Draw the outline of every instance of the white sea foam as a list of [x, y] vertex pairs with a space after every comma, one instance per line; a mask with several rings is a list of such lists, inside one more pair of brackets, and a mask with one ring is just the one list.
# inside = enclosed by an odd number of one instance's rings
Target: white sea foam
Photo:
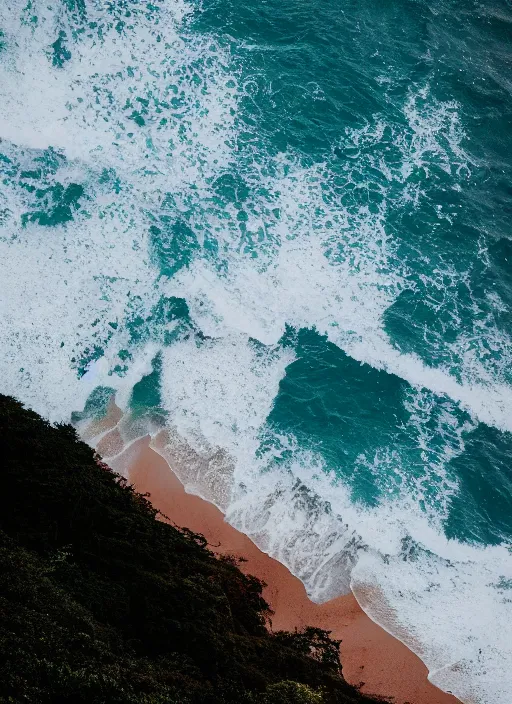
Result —
[[[504, 547], [480, 549], [445, 539], [441, 526], [459, 486], [446, 465], [464, 450], [464, 436], [480, 421], [512, 431], [512, 391], [503, 374], [482, 364], [469, 340], [458, 339], [454, 355], [462, 358], [460, 381], [444, 368], [428, 366], [418, 355], [400, 353], [383, 330], [383, 314], [408, 285], [406, 263], [400, 261], [387, 227], [387, 182], [401, 183], [400, 201], [419, 203], [426, 196], [410, 177], [419, 169], [432, 174], [438, 167], [458, 185], [473, 165], [465, 151], [457, 104], [434, 101], [427, 87], [411, 93], [402, 111], [407, 127], [391, 125], [393, 140], [402, 157], [394, 168], [376, 150], [388, 127], [378, 115], [362, 129], [346, 132], [344, 144], [366, 155], [378, 181], [357, 186], [357, 158], [351, 159], [341, 178], [324, 163], [305, 167], [297, 154], [253, 158], [237, 153], [238, 78], [216, 38], [194, 36], [182, 27], [189, 8], [180, 2], [169, 4], [157, 29], [140, 15], [129, 32], [106, 31], [103, 40], [87, 35], [72, 47], [72, 58], [61, 68], [53, 67], [46, 54], [60, 26], [71, 36], [70, 17], [42, 6], [38, 26], [18, 25], [22, 1], [0, 8], [8, 58], [0, 57], [2, 150], [20, 163], [16, 171], [30, 170], [39, 151], [50, 146], [67, 159], [46, 183], [85, 183], [85, 199], [71, 224], [48, 228], [33, 222], [22, 228], [21, 216], [34, 207], [33, 196], [14, 180], [3, 190], [0, 249], [2, 352], [0, 371], [3, 392], [14, 394], [53, 420], [68, 419], [98, 385], [112, 387], [125, 414], [112, 435], [112, 454], [146, 433], [156, 436], [162, 428], [148, 416], [132, 418], [129, 401], [134, 384], [150, 372], [157, 353], [162, 355], [161, 398], [168, 415], [167, 437], [157, 446], [189, 488], [221, 506], [230, 521], [301, 577], [313, 599], [324, 600], [353, 588], [367, 612], [422, 655], [435, 682], [469, 702], [509, 704], [512, 684], [505, 676], [512, 654], [501, 625], [509, 622], [510, 555]], [[353, 502], [350, 487], [328, 473], [321, 455], [301, 449], [294, 437], [278, 437], [265, 423], [293, 354], [278, 344], [287, 326], [314, 328], [356, 360], [404, 379], [411, 387], [403, 401], [410, 418], [407, 430], [422, 453], [422, 466], [412, 468], [397, 448], [383, 447], [356, 460], [372, 470], [386, 500], [371, 510]], [[186, 214], [201, 246], [210, 237], [219, 245], [216, 263], [205, 250], [171, 279], [165, 279], [152, 261], [147, 232], [151, 224], [170, 211]], [[210, 340], [181, 337], [164, 349], [161, 334], [153, 333], [134, 344], [128, 322], [147, 319], [162, 296], [185, 298], [193, 325]], [[257, 194], [243, 204], [217, 203], [211, 182], [234, 165]], [[370, 189], [382, 196], [378, 207], [344, 205], [343, 185]], [[180, 102], [164, 126], [155, 100], [169, 102], [177, 95]], [[506, 356], [510, 344], [490, 322], [492, 345]], [[139, 98], [149, 101], [142, 126], [130, 116]], [[469, 412], [472, 420], [461, 420], [457, 405]], [[92, 6], [92, 20], [103, 13], [100, 4]], [[85, 374], [78, 376], [79, 359], [85, 359]], [[432, 432], [442, 441], [432, 450]], [[121, 349], [129, 350], [131, 358], [120, 358]], [[120, 180], [117, 194], [110, 181]], [[90, 351], [101, 347], [99, 360]]]
[[[0, 14], [8, 48], [8, 59], [0, 62], [0, 81], [3, 107], [0, 125], [3, 152], [20, 164], [2, 194], [5, 207], [1, 227], [2, 332], [3, 353], [0, 367], [6, 393], [19, 395], [35, 409], [54, 420], [68, 419], [72, 411], [82, 408], [93, 387], [90, 373], [78, 380], [74, 360], [97, 345], [104, 350], [104, 357], [95, 369], [94, 383], [112, 386], [129, 397], [131, 380], [112, 377], [111, 370], [120, 362], [116, 353], [127, 344], [128, 336], [123, 324], [130, 315], [146, 317], [161, 295], [148, 251], [147, 231], [154, 218], [147, 213], [158, 210], [170, 186], [179, 204], [180, 186], [191, 181], [200, 186], [211, 170], [220, 168], [228, 153], [225, 143], [230, 137], [234, 82], [228, 86], [229, 75], [223, 76], [222, 53], [210, 44], [210, 61], [196, 65], [205, 52], [204, 39], [186, 42], [177, 32], [177, 22], [187, 13], [187, 6], [174, 3], [157, 29], [165, 41], [157, 45], [153, 23], [140, 20], [134, 32], [120, 36], [113, 27], [100, 42], [96, 36], [85, 36], [73, 49], [73, 57], [64, 68], [53, 68], [46, 55], [59, 20], [57, 9], [41, 8], [37, 25], [20, 25], [17, 19], [22, 11], [22, 2], [0, 7]], [[62, 183], [65, 187], [75, 179], [86, 186], [84, 211], [75, 215], [73, 225], [47, 228], [34, 224], [22, 227], [21, 215], [35, 207], [28, 191], [16, 184], [21, 171], [35, 168], [34, 158], [49, 145], [68, 161], [43, 184], [31, 183], [32, 189]], [[125, 108], [126, 101], [149, 95], [164, 101], [186, 94], [180, 113], [162, 126], [152, 113], [140, 135]], [[120, 180], [120, 191], [116, 194], [98, 178], [104, 169]], [[33, 361], [20, 365], [19, 358]]]
[[[463, 702], [509, 702], [512, 683], [508, 663], [512, 654], [508, 627], [512, 570], [512, 557], [505, 547], [480, 549], [460, 546], [457, 542], [441, 546], [442, 538], [429, 544], [430, 553], [424, 553], [412, 560], [405, 560], [401, 557], [388, 557], [385, 562], [377, 553], [364, 553], [352, 573], [352, 587], [360, 603], [371, 617], [401, 639], [419, 655], [429, 668], [431, 681], [444, 690], [454, 692]], [[447, 552], [451, 557], [438, 557]], [[378, 595], [373, 591], [377, 583]]]

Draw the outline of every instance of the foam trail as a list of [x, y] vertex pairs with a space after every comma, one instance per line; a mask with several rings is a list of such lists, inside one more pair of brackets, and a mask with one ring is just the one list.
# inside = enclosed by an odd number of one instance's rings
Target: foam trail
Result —
[[321, 242], [301, 239], [282, 244], [275, 263], [262, 273], [242, 262], [232, 276], [220, 279], [208, 265], [198, 263], [168, 284], [168, 292], [187, 296], [190, 308], [199, 326], [212, 337], [232, 328], [250, 335], [269, 345], [276, 344], [284, 333], [287, 323], [297, 328], [314, 327], [353, 358], [376, 368], [398, 376], [417, 388], [426, 388], [440, 396], [448, 396], [480, 421], [504, 430], [512, 431], [512, 389], [509, 385], [495, 382], [487, 384], [469, 380], [462, 384], [445, 370], [428, 366], [416, 355], [402, 353], [392, 345], [381, 326], [381, 315], [393, 300], [393, 288], [399, 284], [390, 274], [387, 290], [385, 281], [373, 274], [374, 263], [362, 276], [353, 277], [350, 266], [332, 265], [325, 258]]

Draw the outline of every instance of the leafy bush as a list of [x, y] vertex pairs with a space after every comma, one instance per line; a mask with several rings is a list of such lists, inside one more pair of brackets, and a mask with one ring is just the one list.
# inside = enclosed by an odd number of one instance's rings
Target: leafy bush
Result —
[[291, 681], [283, 681], [269, 686], [261, 700], [262, 704], [321, 704], [324, 700], [321, 692], [316, 692], [306, 685]]

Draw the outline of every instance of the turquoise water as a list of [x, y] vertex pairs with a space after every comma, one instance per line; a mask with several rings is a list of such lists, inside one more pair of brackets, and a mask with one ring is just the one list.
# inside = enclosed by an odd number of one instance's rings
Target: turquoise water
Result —
[[118, 428], [125, 442], [166, 428], [166, 456], [188, 487], [218, 504], [231, 522], [297, 573], [314, 599], [324, 600], [351, 589], [369, 614], [420, 654], [435, 684], [469, 702], [511, 702], [512, 457], [512, 10], [509, 2], [399, 0], [395, 3], [269, 0], [256, 5], [240, 0], [169, 1], [7, 0], [0, 9], [0, 148], [1, 388], [54, 420], [72, 420], [80, 426], [105, 413], [112, 396], [125, 414]]

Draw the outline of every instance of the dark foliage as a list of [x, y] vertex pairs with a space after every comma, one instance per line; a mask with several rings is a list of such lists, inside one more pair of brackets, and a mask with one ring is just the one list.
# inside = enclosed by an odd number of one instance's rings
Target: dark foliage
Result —
[[0, 501], [0, 703], [37, 703], [244, 704], [298, 704], [371, 702], [343, 680], [338, 659], [338, 643], [321, 630], [311, 628], [299, 633], [270, 633], [266, 626], [269, 609], [262, 596], [262, 582], [239, 571], [236, 560], [218, 559], [208, 550], [204, 537], [159, 521], [151, 503], [105, 466], [69, 425], [53, 426], [11, 398], [0, 396], [0, 457], [2, 462]]

